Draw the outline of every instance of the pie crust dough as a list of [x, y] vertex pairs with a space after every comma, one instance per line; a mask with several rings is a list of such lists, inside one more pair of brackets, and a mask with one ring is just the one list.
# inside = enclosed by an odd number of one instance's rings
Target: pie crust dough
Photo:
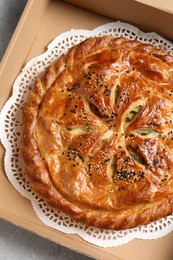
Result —
[[142, 224], [146, 224], [171, 214], [173, 210], [173, 179], [172, 175], [173, 157], [173, 57], [151, 45], [124, 38], [114, 38], [110, 36], [90, 38], [72, 48], [55, 63], [51, 65], [41, 77], [37, 79], [23, 108], [23, 129], [21, 147], [21, 154], [26, 174], [33, 189], [51, 207], [64, 212], [77, 221], [96, 227], [115, 230], [132, 228]]

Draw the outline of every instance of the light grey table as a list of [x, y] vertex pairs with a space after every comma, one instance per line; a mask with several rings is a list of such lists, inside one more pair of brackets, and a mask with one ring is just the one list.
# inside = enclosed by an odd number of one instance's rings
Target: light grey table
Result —
[[[87, 260], [92, 259], [88, 257], [75, 252], [40, 237], [24, 230], [4, 221], [0, 220], [0, 260], [53, 260], [57, 259], [64, 260]], [[0, 61], [4, 53], [19, 20], [23, 10], [26, 4], [27, 0], [0, 0]]]

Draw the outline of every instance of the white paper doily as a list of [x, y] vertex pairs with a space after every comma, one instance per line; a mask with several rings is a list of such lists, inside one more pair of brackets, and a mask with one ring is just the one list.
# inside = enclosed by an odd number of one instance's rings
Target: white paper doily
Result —
[[72, 30], [64, 33], [55, 38], [50, 44], [46, 52], [28, 62], [14, 83], [12, 96], [6, 103], [3, 108], [0, 115], [1, 128], [0, 133], [1, 141], [6, 150], [5, 157], [5, 170], [9, 180], [12, 184], [22, 195], [30, 200], [35, 211], [39, 218], [47, 225], [65, 233], [73, 233], [77, 234], [85, 240], [96, 245], [103, 247], [110, 247], [124, 244], [135, 238], [144, 239], [154, 239], [167, 234], [173, 230], [173, 215], [167, 217], [155, 222], [132, 229], [123, 231], [114, 231], [102, 230], [91, 227], [87, 228], [83, 225], [72, 220], [67, 216], [59, 211], [55, 211], [47, 206], [31, 189], [21, 165], [19, 148], [20, 144], [21, 128], [21, 112], [23, 104], [26, 99], [36, 77], [43, 73], [50, 64], [63, 54], [71, 47], [89, 37], [93, 36], [112, 35], [115, 37], [122, 36], [131, 39], [136, 39], [143, 42], [152, 44], [153, 45], [164, 50], [173, 55], [173, 44], [154, 33], [144, 33], [137, 28], [128, 24], [119, 22], [105, 24], [91, 31], [85, 30]]

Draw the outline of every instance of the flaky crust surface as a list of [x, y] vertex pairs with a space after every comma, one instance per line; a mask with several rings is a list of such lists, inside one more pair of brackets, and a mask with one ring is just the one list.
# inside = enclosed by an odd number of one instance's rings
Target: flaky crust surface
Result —
[[159, 50], [152, 46], [123, 38], [114, 38], [109, 36], [91, 38], [70, 49], [66, 55], [61, 57], [56, 63], [51, 65], [41, 77], [37, 79], [23, 108], [23, 130], [21, 146], [21, 153], [26, 173], [34, 191], [44, 199], [49, 206], [64, 212], [74, 219], [83, 223], [97, 227], [116, 230], [130, 228], [153, 221], [171, 214], [173, 210], [173, 179], [172, 175], [173, 159], [173, 58], [163, 51]]

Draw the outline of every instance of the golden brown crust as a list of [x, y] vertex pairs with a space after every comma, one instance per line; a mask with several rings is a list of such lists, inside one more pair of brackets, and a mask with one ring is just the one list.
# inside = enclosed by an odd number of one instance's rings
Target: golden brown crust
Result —
[[61, 57], [56, 63], [51, 65], [43, 76], [37, 79], [28, 99], [23, 108], [23, 131], [21, 147], [21, 152], [26, 173], [33, 189], [39, 195], [51, 206], [68, 214], [73, 218], [78, 221], [101, 228], [112, 229], [125, 229], [135, 227], [141, 224], [146, 224], [172, 213], [173, 209], [173, 179], [172, 175], [173, 159], [173, 97], [173, 57], [162, 51], [150, 45], [122, 38], [114, 38], [109, 36], [91, 38], [70, 49], [66, 55]]

